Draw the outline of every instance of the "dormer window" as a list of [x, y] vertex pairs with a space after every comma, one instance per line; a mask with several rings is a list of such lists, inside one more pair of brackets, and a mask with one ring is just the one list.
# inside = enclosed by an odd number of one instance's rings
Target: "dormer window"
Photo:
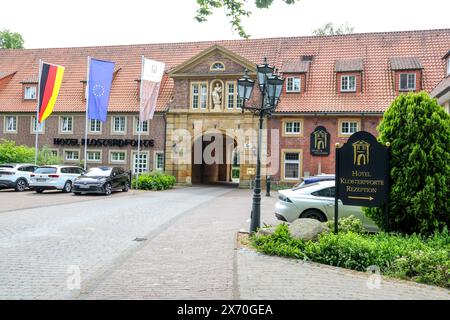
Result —
[[447, 59], [447, 76], [449, 76], [450, 74], [450, 57], [448, 58]]
[[212, 64], [210, 68], [211, 71], [224, 71], [225, 69], [225, 67], [223, 63], [221, 62], [216, 62]]
[[286, 92], [289, 93], [297, 93], [301, 92], [301, 81], [300, 77], [287, 77], [286, 80]]
[[402, 91], [415, 91], [416, 89], [416, 74], [414, 73], [401, 73], [399, 77], [399, 90]]
[[24, 100], [36, 100], [37, 92], [37, 87], [34, 85], [25, 85], [24, 88]]

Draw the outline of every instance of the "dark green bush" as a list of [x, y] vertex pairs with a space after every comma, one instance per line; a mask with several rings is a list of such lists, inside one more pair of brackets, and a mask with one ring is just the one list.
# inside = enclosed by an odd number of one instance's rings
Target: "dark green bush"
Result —
[[297, 240], [291, 237], [287, 225], [279, 225], [272, 236], [253, 236], [251, 240], [252, 245], [265, 254], [283, 256], [300, 259], [307, 259], [320, 263], [361, 271], [366, 271], [369, 266], [378, 266], [384, 275], [411, 280], [418, 282], [450, 288], [450, 235], [447, 229], [436, 233], [431, 237], [426, 237], [415, 235], [399, 235], [382, 233], [376, 234], [360, 234], [352, 232], [328, 233], [321, 234], [317, 242]]
[[[175, 177], [164, 173], [159, 171], [154, 171], [156, 172], [147, 173], [139, 175], [138, 184], [138, 189], [149, 190], [162, 190], [171, 189], [175, 185], [176, 181]], [[132, 185], [135, 186], [136, 184], [136, 178], [133, 178]]]
[[[394, 100], [390, 107], [385, 113], [383, 119], [378, 128], [380, 134], [378, 140], [383, 143], [390, 142], [391, 159], [390, 164], [391, 190], [389, 197], [389, 222], [391, 231], [395, 231], [409, 234], [418, 233], [429, 235], [450, 225], [450, 117], [438, 103], [425, 92], [401, 95]], [[379, 208], [366, 208], [365, 213], [370, 217], [382, 228], [384, 216]]]

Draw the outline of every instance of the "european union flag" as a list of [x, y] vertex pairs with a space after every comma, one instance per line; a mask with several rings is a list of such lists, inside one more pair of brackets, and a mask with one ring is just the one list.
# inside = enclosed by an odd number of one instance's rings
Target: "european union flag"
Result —
[[88, 90], [89, 94], [88, 107], [88, 118], [91, 119], [106, 122], [109, 101], [115, 63], [108, 61], [103, 61], [94, 59], [90, 59], [89, 74], [89, 86]]

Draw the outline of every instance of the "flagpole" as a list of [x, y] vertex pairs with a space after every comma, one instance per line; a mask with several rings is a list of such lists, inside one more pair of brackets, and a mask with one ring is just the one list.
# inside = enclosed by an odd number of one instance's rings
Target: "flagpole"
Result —
[[86, 92], [85, 90], [86, 96], [86, 110], [85, 129], [84, 149], [84, 169], [86, 172], [87, 166], [87, 146], [88, 126], [88, 115], [89, 95], [89, 82], [90, 62], [91, 58], [89, 55], [87, 58], [87, 73]]
[[140, 92], [139, 107], [138, 128], [139, 128], [138, 133], [138, 142], [137, 157], [138, 167], [136, 179], [136, 190], [138, 190], [138, 182], [140, 170], [140, 154], [141, 134], [142, 126], [143, 124], [141, 120], [142, 104], [142, 97], [143, 81], [144, 61], [144, 55], [142, 55], [141, 60], [141, 71]]
[[35, 163], [33, 164], [37, 165], [38, 153], [38, 149], [39, 123], [39, 114], [40, 94], [40, 85], [42, 69], [42, 59], [39, 59], [39, 65], [37, 93], [37, 100], [36, 115], [35, 124], [32, 125], [35, 125]]

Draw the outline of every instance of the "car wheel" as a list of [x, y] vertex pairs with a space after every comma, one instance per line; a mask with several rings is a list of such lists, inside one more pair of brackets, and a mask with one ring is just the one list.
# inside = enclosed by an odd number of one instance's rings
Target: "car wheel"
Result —
[[300, 215], [299, 219], [300, 218], [308, 218], [317, 220], [321, 222], [326, 222], [327, 220], [326, 216], [320, 211], [319, 210], [311, 209], [310, 209], [305, 211]]
[[42, 189], [35, 189], [35, 192], [38, 193], [43, 193], [44, 190]]
[[15, 186], [15, 190], [19, 192], [20, 192], [24, 191], [27, 187], [28, 184], [27, 183], [24, 179], [20, 179], [16, 182]]
[[129, 190], [129, 184], [130, 183], [126, 182], [122, 190], [124, 192], [128, 192]]
[[104, 187], [105, 193], [105, 195], [111, 195], [112, 191], [112, 187], [110, 183], [108, 183], [110, 182], [106, 183]]
[[70, 193], [72, 190], [72, 183], [69, 181], [67, 181], [64, 186], [63, 189], [63, 193]]

